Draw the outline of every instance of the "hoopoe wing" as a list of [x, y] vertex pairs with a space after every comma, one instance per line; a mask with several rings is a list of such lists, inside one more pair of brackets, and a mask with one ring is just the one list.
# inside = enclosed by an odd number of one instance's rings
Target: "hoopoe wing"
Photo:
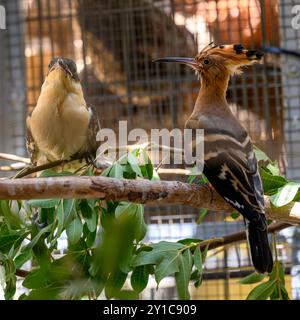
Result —
[[211, 130], [205, 130], [205, 135], [204, 147], [205, 151], [204, 162], [204, 173], [210, 182], [223, 198], [240, 212], [250, 221], [260, 219], [260, 214], [264, 212], [264, 204], [263, 191], [261, 179], [259, 174], [257, 161], [253, 149], [250, 137], [245, 131], [241, 135], [237, 136], [228, 131], [224, 130], [221, 133], [219, 129]]

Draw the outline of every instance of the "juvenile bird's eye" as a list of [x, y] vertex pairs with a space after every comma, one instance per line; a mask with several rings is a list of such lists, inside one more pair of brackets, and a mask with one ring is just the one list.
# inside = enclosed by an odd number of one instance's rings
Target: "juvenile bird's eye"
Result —
[[210, 60], [206, 58], [206, 59], [203, 60], [203, 62], [206, 66], [207, 65], [210, 63]]

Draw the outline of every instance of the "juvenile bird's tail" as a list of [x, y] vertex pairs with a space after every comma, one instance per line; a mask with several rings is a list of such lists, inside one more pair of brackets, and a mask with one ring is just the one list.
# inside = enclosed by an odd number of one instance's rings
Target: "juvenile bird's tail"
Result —
[[261, 214], [261, 219], [258, 221], [246, 221], [247, 232], [252, 262], [257, 272], [262, 273], [271, 272], [273, 267], [273, 259], [269, 243], [267, 229], [267, 222], [264, 214]]

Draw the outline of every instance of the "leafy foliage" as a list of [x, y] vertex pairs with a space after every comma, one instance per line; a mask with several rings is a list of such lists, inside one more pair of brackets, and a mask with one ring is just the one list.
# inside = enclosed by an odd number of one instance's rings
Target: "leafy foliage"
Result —
[[[177, 242], [163, 242], [146, 244], [142, 242], [148, 230], [144, 218], [144, 205], [120, 201], [101, 201], [97, 199], [44, 199], [25, 201], [0, 201], [0, 281], [3, 285], [6, 299], [11, 299], [15, 296], [17, 272], [29, 263], [30, 271], [26, 273], [22, 284], [29, 291], [18, 299], [69, 299], [94, 298], [103, 293], [109, 299], [135, 299], [147, 286], [149, 279], [153, 274], [158, 286], [164, 277], [175, 276], [179, 299], [190, 299], [189, 289], [191, 281], [197, 289], [201, 284], [203, 277], [203, 269], [208, 249], [209, 239], [203, 244], [201, 239], [184, 239]], [[265, 193], [271, 196], [272, 203], [277, 207], [300, 199], [299, 185], [280, 176], [278, 166], [274, 163], [261, 151], [257, 151], [257, 158], [262, 163], [261, 172]], [[131, 179], [141, 178], [151, 180], [159, 179], [145, 150], [139, 147], [102, 172], [102, 176]], [[249, 294], [248, 299], [287, 299], [288, 295], [284, 286], [284, 270], [277, 260], [267, 282], [265, 276], [254, 274], [241, 280], [241, 284], [260, 283]], [[61, 255], [57, 255], [61, 237], [67, 237], [67, 250]], [[72, 175], [68, 172], [56, 173], [47, 169], [41, 176], [46, 177]], [[198, 224], [206, 215], [208, 210], [202, 209], [199, 215]], [[199, 183], [207, 183], [207, 179], [202, 175]], [[195, 181], [197, 174], [190, 176], [189, 182]], [[237, 218], [238, 214], [233, 212], [232, 217]]]

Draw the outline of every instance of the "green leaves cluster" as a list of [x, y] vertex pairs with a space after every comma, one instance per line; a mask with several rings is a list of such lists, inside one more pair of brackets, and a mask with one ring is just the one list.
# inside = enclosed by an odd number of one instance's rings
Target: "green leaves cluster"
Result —
[[261, 283], [253, 288], [247, 296], [247, 300], [264, 300], [268, 299], [275, 300], [289, 300], [289, 296], [287, 291], [285, 287], [285, 283], [284, 270], [282, 266], [279, 261], [275, 261], [273, 269], [267, 281], [263, 281], [268, 276], [260, 274], [253, 273], [246, 277], [240, 280], [240, 283], [244, 285], [248, 284]]
[[[191, 280], [195, 280], [195, 284], [197, 287], [201, 283], [203, 271], [202, 266], [206, 256], [207, 249], [202, 253], [199, 247], [201, 240], [195, 239], [186, 239], [178, 242], [170, 242], [162, 241], [158, 243], [152, 244], [146, 247], [142, 247], [133, 260], [134, 273], [137, 272], [143, 275], [143, 283], [145, 283], [149, 273], [153, 273], [158, 286], [162, 279], [168, 276], [174, 275], [175, 277], [179, 299], [189, 299], [190, 297], [188, 287]], [[195, 270], [192, 274], [193, 266]]]
[[300, 183], [294, 182], [296, 181], [291, 181], [281, 175], [280, 176], [280, 171], [277, 163], [270, 160], [265, 153], [260, 150], [256, 148], [255, 150], [256, 158], [261, 163], [260, 170], [260, 174], [262, 179], [264, 194], [269, 195], [271, 203], [276, 207], [280, 207], [284, 206], [293, 201], [300, 201], [300, 190], [299, 192]]

